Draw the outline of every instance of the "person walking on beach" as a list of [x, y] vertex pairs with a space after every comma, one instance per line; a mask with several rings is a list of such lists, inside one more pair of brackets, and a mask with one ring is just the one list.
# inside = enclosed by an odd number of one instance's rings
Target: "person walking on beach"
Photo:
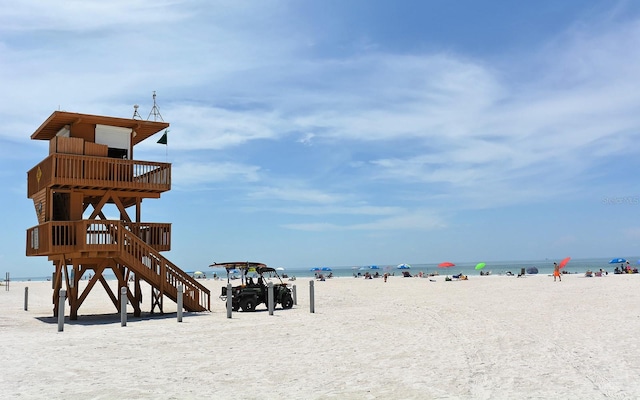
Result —
[[554, 270], [553, 274], [555, 283], [556, 279], [560, 279], [558, 280], [561, 281], [560, 267], [559, 266], [555, 261], [554, 264]]

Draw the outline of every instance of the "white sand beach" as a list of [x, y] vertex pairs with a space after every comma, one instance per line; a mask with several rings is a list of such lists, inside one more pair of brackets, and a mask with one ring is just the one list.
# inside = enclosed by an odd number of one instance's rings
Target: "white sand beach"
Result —
[[[297, 279], [297, 304], [290, 310], [277, 310], [271, 316], [263, 305], [254, 313], [233, 312], [233, 319], [227, 319], [224, 303], [216, 297], [226, 281], [202, 280], [212, 291], [212, 313], [185, 313], [182, 324], [176, 321], [175, 304], [165, 298], [165, 316], [134, 318], [130, 313], [126, 327], [121, 327], [119, 315], [102, 289], [96, 287], [81, 308], [78, 321], [67, 321], [63, 332], [57, 331], [57, 319], [52, 317], [51, 286], [50, 282], [11, 282], [9, 291], [0, 286], [0, 391], [3, 399], [197, 399], [207, 398], [254, 399], [542, 399], [631, 399], [640, 397], [640, 289], [640, 274], [587, 278], [580, 275], [566, 275], [560, 283], [545, 275], [520, 278], [503, 276], [470, 276], [468, 281], [445, 282], [442, 275], [433, 279], [392, 277], [385, 283], [383, 279], [337, 278], [315, 283], [315, 313], [309, 313], [309, 279]], [[24, 312], [24, 287], [29, 287], [29, 310]], [[143, 311], [149, 311], [147, 290]]]

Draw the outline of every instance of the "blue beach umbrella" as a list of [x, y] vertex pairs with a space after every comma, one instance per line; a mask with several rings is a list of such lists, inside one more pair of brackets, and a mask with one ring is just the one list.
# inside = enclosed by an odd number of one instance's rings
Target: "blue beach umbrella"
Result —
[[612, 264], [625, 263], [627, 260], [623, 258], [614, 258], [608, 263]]
[[369, 265], [369, 269], [381, 269], [376, 265], [371, 265], [370, 267]]
[[324, 271], [331, 271], [333, 270], [329, 267], [322, 267], [321, 270]]
[[315, 268], [311, 268], [310, 271], [318, 271], [322, 270], [318, 267], [313, 267]]
[[400, 264], [395, 268], [400, 269], [410, 269], [411, 267], [410, 265], [406, 264], [402, 263], [404, 264]]

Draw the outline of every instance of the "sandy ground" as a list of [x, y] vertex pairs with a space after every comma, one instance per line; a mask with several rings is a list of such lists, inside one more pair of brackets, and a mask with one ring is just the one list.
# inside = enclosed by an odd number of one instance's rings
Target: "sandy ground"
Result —
[[[80, 310], [80, 319], [66, 322], [63, 332], [58, 332], [56, 319], [52, 317], [51, 287], [49, 282], [11, 282], [9, 291], [0, 286], [0, 395], [4, 399], [182, 399], [222, 398], [239, 399], [588, 399], [634, 399], [640, 397], [640, 274], [588, 278], [576, 275], [564, 276], [561, 283], [546, 275], [521, 278], [502, 276], [471, 276], [468, 281], [445, 282], [443, 276], [430, 279], [392, 277], [385, 283], [383, 279], [337, 278], [315, 283], [315, 313], [309, 313], [309, 279], [296, 280], [297, 304], [291, 310], [277, 310], [271, 316], [263, 305], [254, 313], [235, 312], [228, 320], [223, 302], [217, 298], [224, 281], [202, 280], [212, 291], [212, 313], [185, 313], [183, 322], [177, 323], [175, 304], [165, 298], [165, 315], [134, 317], [129, 313], [127, 326], [121, 327], [119, 315], [101, 287], [96, 287]], [[29, 287], [29, 308], [24, 311], [24, 287]], [[150, 310], [149, 290], [142, 309]]]

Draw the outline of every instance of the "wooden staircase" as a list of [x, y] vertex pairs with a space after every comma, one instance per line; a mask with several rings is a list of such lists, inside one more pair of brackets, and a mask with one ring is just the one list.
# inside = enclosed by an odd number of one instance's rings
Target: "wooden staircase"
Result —
[[166, 296], [177, 303], [178, 286], [182, 284], [183, 292], [183, 306], [188, 311], [205, 311], [210, 310], [210, 291], [163, 256], [128, 230], [123, 228], [119, 223], [116, 230], [121, 233], [122, 252], [114, 259], [120, 264], [124, 264], [140, 278], [152, 286], [159, 296]]

